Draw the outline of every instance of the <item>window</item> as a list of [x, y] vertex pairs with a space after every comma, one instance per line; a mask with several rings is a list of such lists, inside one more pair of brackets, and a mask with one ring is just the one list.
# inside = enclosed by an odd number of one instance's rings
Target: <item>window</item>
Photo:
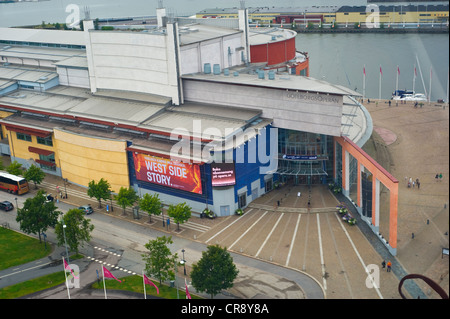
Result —
[[246, 193], [242, 193], [244, 194], [240, 194], [238, 198], [238, 207], [240, 208], [244, 208], [246, 205]]
[[39, 160], [43, 162], [40, 163], [41, 168], [44, 169], [49, 170], [56, 171], [56, 166], [52, 164], [55, 164], [54, 152], [53, 154], [47, 156], [40, 154], [39, 156]]
[[17, 132], [16, 135], [17, 133], [17, 139], [31, 142], [32, 141], [31, 136], [31, 135], [26, 134]]
[[37, 137], [37, 143], [49, 146], [53, 146], [52, 140], [51, 137], [47, 138]]

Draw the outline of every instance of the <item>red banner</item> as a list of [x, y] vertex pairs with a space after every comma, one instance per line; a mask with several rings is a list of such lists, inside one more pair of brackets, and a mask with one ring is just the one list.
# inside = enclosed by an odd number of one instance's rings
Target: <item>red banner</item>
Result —
[[202, 194], [202, 190], [200, 169], [199, 165], [180, 162], [137, 153], [133, 153], [134, 162], [137, 179], [143, 181], [178, 189], [195, 193]]

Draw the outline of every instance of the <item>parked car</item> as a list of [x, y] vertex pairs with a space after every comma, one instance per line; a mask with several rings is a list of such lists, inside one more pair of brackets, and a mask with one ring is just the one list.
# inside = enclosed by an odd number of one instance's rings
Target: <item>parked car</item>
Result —
[[53, 202], [54, 200], [54, 196], [53, 198], [52, 194], [45, 194], [44, 197], [45, 197], [45, 201], [48, 202]]
[[86, 215], [92, 214], [94, 211], [91, 206], [90, 204], [86, 204], [88, 205], [84, 205], [77, 208], [85, 212]]
[[8, 201], [2, 201], [4, 202], [0, 202], [0, 209], [5, 211], [9, 211], [13, 209], [14, 207], [12, 203]]

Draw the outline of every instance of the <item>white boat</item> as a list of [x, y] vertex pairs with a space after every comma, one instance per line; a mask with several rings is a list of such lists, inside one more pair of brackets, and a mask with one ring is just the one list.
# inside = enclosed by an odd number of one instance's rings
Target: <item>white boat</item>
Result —
[[414, 93], [414, 91], [408, 90], [397, 90], [392, 94], [392, 98], [393, 100], [406, 101], [427, 101], [427, 98], [425, 94], [421, 93]]
[[425, 94], [419, 93], [415, 94], [407, 94], [403, 96], [400, 100], [411, 101], [427, 101]]

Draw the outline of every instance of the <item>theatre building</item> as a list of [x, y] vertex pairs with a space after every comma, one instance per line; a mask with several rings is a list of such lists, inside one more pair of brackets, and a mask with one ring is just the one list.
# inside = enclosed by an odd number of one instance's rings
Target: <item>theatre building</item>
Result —
[[16, 28], [0, 28], [0, 97], [1, 153], [20, 163], [26, 168], [33, 164], [42, 168], [46, 173], [61, 176], [71, 183], [86, 187], [91, 180], [107, 179], [115, 193], [122, 187], [133, 187], [140, 196], [146, 193], [158, 193], [165, 205], [186, 202], [197, 213], [208, 207], [219, 216], [231, 215], [239, 208], [245, 209], [252, 201], [271, 191], [280, 182], [294, 185], [326, 185], [332, 181], [341, 185], [344, 194], [354, 202], [363, 217], [377, 233], [380, 211], [380, 187], [385, 186], [390, 189], [390, 240], [387, 244], [395, 254], [396, 244], [397, 192], [395, 179], [360, 149], [373, 133], [370, 115], [358, 101], [359, 95], [350, 89], [308, 77], [306, 59], [295, 49], [295, 32], [281, 29], [248, 28], [248, 10], [239, 9], [239, 18], [226, 20], [166, 18], [165, 9], [157, 9], [158, 25], [141, 30], [95, 30], [93, 21], [84, 21], [84, 31], [59, 31]]

